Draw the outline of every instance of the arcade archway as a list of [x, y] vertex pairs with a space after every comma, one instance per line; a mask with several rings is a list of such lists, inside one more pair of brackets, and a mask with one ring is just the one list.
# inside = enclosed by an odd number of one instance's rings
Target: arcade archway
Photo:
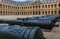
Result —
[[59, 9], [59, 13], [60, 15], [60, 11]]

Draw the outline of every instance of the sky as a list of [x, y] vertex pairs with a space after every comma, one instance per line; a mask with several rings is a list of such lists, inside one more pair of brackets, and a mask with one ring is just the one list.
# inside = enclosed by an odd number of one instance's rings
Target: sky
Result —
[[14, 0], [17, 1], [27, 1], [25, 0]]

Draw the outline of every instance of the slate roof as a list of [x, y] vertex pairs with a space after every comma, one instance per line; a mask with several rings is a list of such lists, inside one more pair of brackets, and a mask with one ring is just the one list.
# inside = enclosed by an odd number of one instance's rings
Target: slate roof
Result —
[[50, 3], [48, 2], [52, 3], [50, 2], [55, 2], [59, 0], [37, 0], [35, 1], [28, 1], [20, 2], [21, 5], [27, 5], [35, 3], [33, 2], [40, 3]]
[[35, 3], [33, 2], [40, 3], [42, 2], [40, 0], [36, 1], [30, 1], [20, 2], [21, 5], [27, 5]]
[[32, 4], [36, 2], [37, 3], [43, 3], [54, 2], [59, 1], [57, 0], [42, 0], [30, 1], [18, 2], [11, 0], [3, 0], [6, 2], [6, 1], [8, 2], [6, 3], [11, 2], [11, 4], [22, 5], [27, 5]]

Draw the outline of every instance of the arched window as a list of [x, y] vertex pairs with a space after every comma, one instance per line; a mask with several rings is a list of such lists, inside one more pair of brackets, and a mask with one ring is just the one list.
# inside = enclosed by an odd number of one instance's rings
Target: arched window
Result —
[[40, 9], [40, 4], [39, 7]]
[[25, 12], [23, 12], [24, 14], [25, 16]]
[[47, 11], [45, 11], [45, 15], [47, 15]]
[[19, 7], [18, 8], [19, 10]]
[[18, 8], [21, 9], [21, 7]]
[[50, 13], [50, 11], [47, 12]]
[[53, 11], [51, 11], [51, 12], [53, 16]]
[[39, 10], [39, 16], [41, 14]]
[[7, 9], [7, 4], [6, 7]]
[[37, 9], [37, 6], [36, 7]]
[[48, 8], [50, 8], [50, 5], [48, 5]]
[[37, 12], [36, 10], [36, 14], [37, 16]]
[[53, 8], [53, 4], [52, 3], [51, 8]]
[[27, 10], [27, 7], [26, 8]]
[[59, 13], [60, 15], [60, 11], [59, 9]]
[[57, 11], [54, 12], [57, 13]]
[[19, 12], [16, 14], [19, 15]]
[[35, 14], [34, 10], [33, 12], [33, 16]]
[[47, 5], [45, 5], [45, 8], [47, 8]]
[[59, 2], [59, 6], [60, 8], [60, 4]]
[[3, 8], [5, 8], [5, 5], [3, 5]]
[[44, 15], [44, 11], [42, 11], [42, 15]]
[[32, 8], [30, 5], [30, 10]]
[[36, 6], [33, 6], [33, 10], [35, 7]]
[[25, 15], [23, 13], [22, 11], [22, 15]]
[[0, 8], [2, 8], [2, 4], [0, 4]]
[[3, 15], [5, 15], [5, 11], [3, 11]]
[[23, 10], [23, 7], [22, 8]]
[[0, 11], [0, 15], [2, 15], [2, 11]]
[[7, 16], [7, 12], [6, 10], [6, 14]]
[[25, 10], [25, 7], [24, 8]]
[[28, 8], [29, 10], [29, 5]]
[[44, 5], [41, 7], [44, 8]]
[[54, 4], [55, 8], [57, 7], [56, 3], [55, 6]]

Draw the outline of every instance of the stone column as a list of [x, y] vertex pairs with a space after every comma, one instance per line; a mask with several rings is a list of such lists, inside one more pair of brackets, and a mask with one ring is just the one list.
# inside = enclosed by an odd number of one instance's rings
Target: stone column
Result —
[[3, 3], [2, 5], [2, 10], [3, 8]]

